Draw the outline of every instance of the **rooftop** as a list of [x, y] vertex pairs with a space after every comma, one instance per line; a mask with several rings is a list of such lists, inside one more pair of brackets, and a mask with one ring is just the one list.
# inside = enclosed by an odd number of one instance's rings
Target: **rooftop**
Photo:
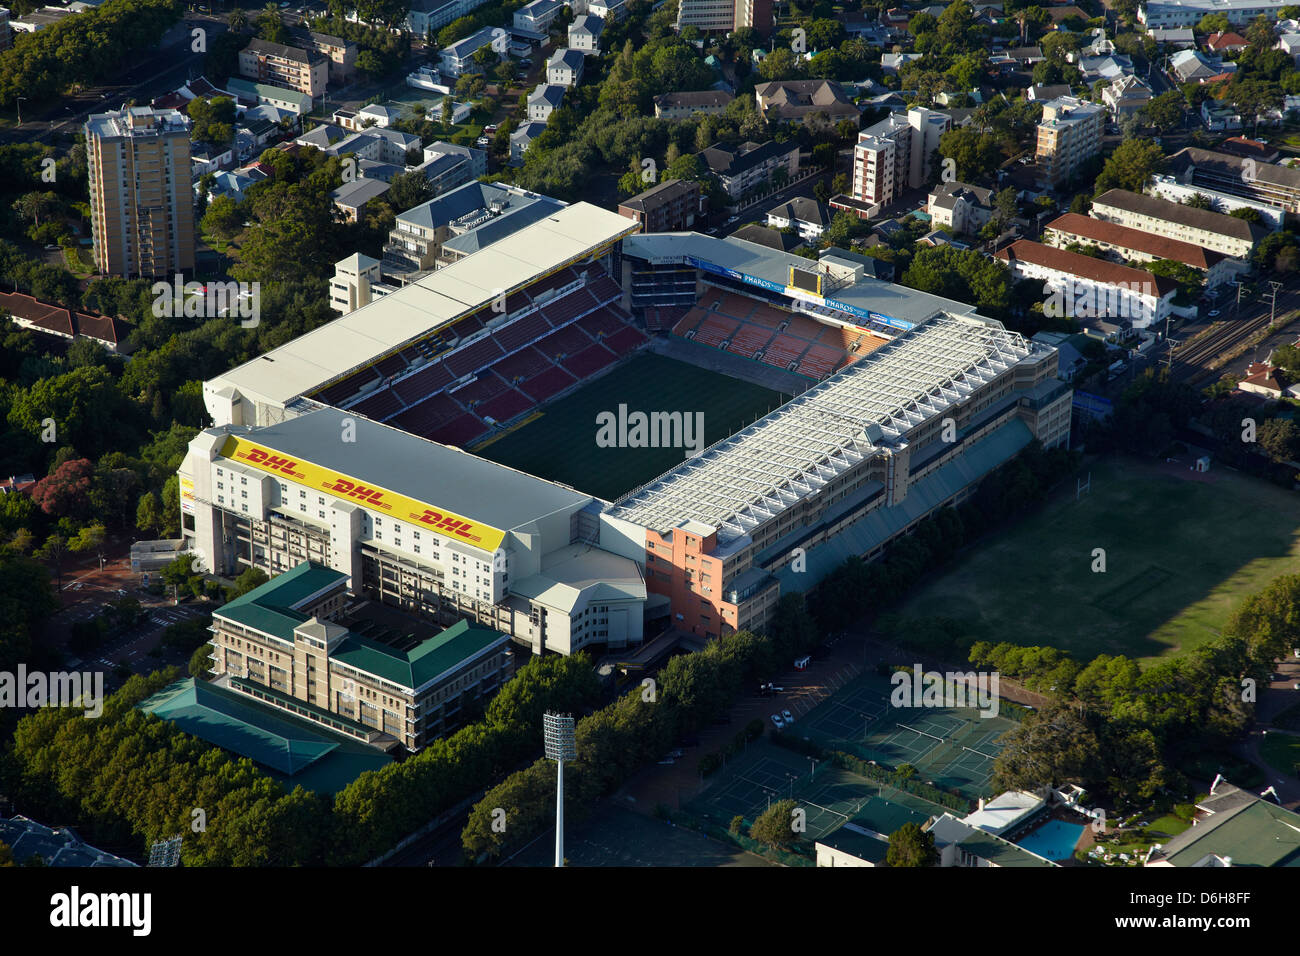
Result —
[[1198, 269], [1208, 270], [1226, 257], [1204, 247], [1074, 213], [1067, 213], [1046, 224], [1045, 229], [1057, 231], [1091, 240], [1138, 251], [1164, 259], [1176, 261]]
[[415, 692], [459, 667], [465, 662], [510, 639], [506, 635], [466, 620], [460, 620], [437, 635], [426, 640], [407, 651], [401, 651], [354, 633], [345, 638], [330, 655], [331, 659]]
[[1161, 297], [1178, 289], [1178, 283], [1172, 279], [1154, 275], [1149, 272], [1028, 240], [1018, 240], [996, 253], [994, 257], [1009, 262], [1017, 260], [1108, 285], [1124, 284], [1131, 289], [1141, 289], [1144, 294]]
[[[366, 486], [426, 502], [502, 531], [522, 528], [547, 515], [591, 501], [590, 496], [479, 457], [453, 447], [439, 444], [369, 419], [331, 408], [322, 408], [251, 433], [250, 438], [260, 446], [343, 475], [352, 475], [363, 464], [368, 475], [383, 476], [381, 482], [365, 481]], [[358, 460], [353, 444], [339, 442], [345, 417], [355, 422], [356, 446], [367, 450], [363, 463]], [[238, 436], [248, 435], [251, 431], [240, 426], [216, 430]]]
[[1019, 335], [981, 320], [939, 315], [911, 329], [732, 436], [721, 441], [619, 500], [608, 512], [612, 516], [663, 534], [688, 519], [717, 530], [720, 544], [739, 539], [813, 493], [881, 447], [905, 444], [905, 433], [962, 400], [1030, 354], [1031, 346]]
[[501, 292], [508, 293], [577, 259], [588, 256], [637, 229], [637, 224], [615, 213], [583, 202], [565, 207], [472, 256], [467, 257], [237, 367], [206, 383], [209, 390], [231, 387], [249, 399], [281, 405], [339, 379], [464, 316], [489, 307]]
[[1094, 199], [1093, 206], [1109, 206], [1137, 214], [1236, 239], [1256, 241], [1267, 234], [1267, 230], [1235, 217], [1121, 189], [1112, 189]]

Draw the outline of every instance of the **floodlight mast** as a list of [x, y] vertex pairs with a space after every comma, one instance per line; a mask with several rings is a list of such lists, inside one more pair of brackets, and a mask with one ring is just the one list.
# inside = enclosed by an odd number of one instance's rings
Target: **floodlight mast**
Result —
[[555, 867], [564, 867], [564, 762], [576, 759], [575, 720], [574, 716], [548, 712], [543, 715], [544, 723], [545, 757], [557, 761], [557, 791]]

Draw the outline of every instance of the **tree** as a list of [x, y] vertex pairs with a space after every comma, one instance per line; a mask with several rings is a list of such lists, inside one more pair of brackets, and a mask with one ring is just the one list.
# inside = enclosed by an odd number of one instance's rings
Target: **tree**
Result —
[[997, 790], [1035, 790], [1044, 786], [1058, 786], [1068, 782], [1087, 785], [1101, 780], [1104, 775], [1099, 742], [1095, 733], [1079, 714], [1065, 705], [1055, 701], [1042, 709], [1029, 714], [1021, 724], [1003, 737], [1004, 746], [994, 764], [993, 786]]
[[194, 651], [188, 665], [188, 672], [192, 678], [207, 680], [210, 672], [214, 649], [212, 644], [205, 643]]
[[754, 839], [774, 847], [785, 848], [797, 842], [798, 837], [793, 828], [793, 814], [797, 805], [793, 799], [786, 799], [774, 803], [755, 820], [750, 829], [750, 836]]
[[52, 191], [44, 192], [29, 192], [24, 194], [13, 203], [13, 208], [22, 220], [32, 222], [38, 227], [42, 216], [47, 216], [56, 211], [60, 205], [59, 197]]
[[211, 200], [200, 222], [202, 231], [219, 239], [227, 241], [234, 238], [243, 227], [244, 218], [235, 199], [228, 195], [219, 195]]
[[227, 590], [226, 597], [227, 601], [233, 600], [266, 583], [271, 579], [262, 569], [250, 567], [246, 569], [237, 577], [233, 586]]
[[68, 543], [68, 549], [75, 553], [95, 553], [102, 564], [104, 547], [106, 539], [106, 530], [103, 524], [99, 522], [92, 522], [81, 529]]
[[1300, 427], [1293, 420], [1274, 418], [1265, 420], [1258, 428], [1257, 441], [1259, 445], [1275, 462], [1283, 463], [1300, 460]]
[[88, 459], [81, 458], [63, 462], [48, 476], [37, 483], [32, 491], [32, 500], [46, 514], [55, 517], [77, 517], [89, 512], [89, 495], [94, 466]]
[[138, 502], [136, 516], [136, 528], [147, 535], [156, 534], [163, 522], [161, 511], [161, 505], [155, 492], [150, 491], [141, 495]]
[[386, 200], [396, 213], [402, 213], [433, 198], [435, 191], [422, 172], [411, 170], [395, 176], [385, 197]]
[[56, 532], [48, 537], [43, 545], [35, 552], [35, 556], [40, 559], [51, 563], [55, 570], [58, 589], [62, 591], [61, 577], [62, 565], [68, 551], [66, 539]]
[[950, 130], [942, 134], [939, 145], [940, 156], [954, 160], [957, 178], [963, 182], [972, 183], [991, 176], [1001, 160], [1001, 150], [994, 135], [975, 129], [973, 125]]
[[1130, 139], [1120, 144], [1106, 161], [1096, 181], [1094, 197], [1108, 190], [1118, 188], [1140, 193], [1151, 176], [1160, 170], [1164, 163], [1164, 155], [1160, 147], [1148, 140]]
[[1169, 132], [1182, 124], [1186, 111], [1185, 97], [1178, 90], [1170, 90], [1150, 100], [1142, 109], [1147, 120], [1163, 132]]
[[939, 855], [936, 849], [933, 835], [915, 823], [907, 823], [889, 836], [886, 864], [890, 867], [924, 867], [936, 865], [939, 861]]

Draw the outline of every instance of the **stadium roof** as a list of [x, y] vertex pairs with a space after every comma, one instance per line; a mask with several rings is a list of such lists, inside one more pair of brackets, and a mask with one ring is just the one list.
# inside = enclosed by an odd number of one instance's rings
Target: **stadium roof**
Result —
[[[749, 275], [782, 288], [788, 287], [791, 266], [806, 270], [816, 269], [816, 264], [805, 258], [733, 236], [719, 239], [688, 231], [687, 233], [633, 234], [623, 241], [623, 254], [656, 262], [680, 262], [689, 256], [712, 264], [722, 269]], [[978, 307], [879, 280], [864, 277], [851, 285], [830, 292], [834, 299], [863, 310], [873, 312], [912, 324], [918, 324], [937, 314], [974, 315]]]
[[591, 253], [640, 227], [633, 221], [585, 202], [568, 206], [473, 255], [452, 264], [229, 371], [208, 383], [210, 390], [230, 386], [252, 400], [281, 406], [393, 351], [448, 322], [488, 305], [503, 291], [507, 293]]
[[[326, 407], [254, 431], [237, 427], [219, 429], [234, 435], [251, 434], [259, 444], [342, 475], [356, 475], [360, 471], [376, 479], [365, 484], [420, 501], [433, 501], [442, 508], [502, 530], [512, 530], [560, 510], [590, 503], [591, 497], [566, 487], [367, 419]], [[354, 422], [356, 442], [340, 442], [344, 418]]]
[[719, 543], [733, 542], [818, 490], [879, 447], [902, 444], [907, 431], [957, 403], [1028, 355], [1033, 347], [1019, 335], [981, 320], [941, 315], [901, 335], [736, 434], [721, 441], [616, 502], [608, 511], [609, 516], [664, 533], [689, 519], [718, 530]]

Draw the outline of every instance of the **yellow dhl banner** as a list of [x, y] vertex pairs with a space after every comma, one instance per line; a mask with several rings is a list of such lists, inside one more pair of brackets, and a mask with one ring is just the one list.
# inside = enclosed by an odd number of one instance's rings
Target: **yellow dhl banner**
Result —
[[503, 531], [373, 485], [367, 485], [353, 478], [303, 460], [284, 455], [258, 443], [231, 435], [222, 449], [223, 457], [244, 463], [274, 476], [282, 476], [304, 485], [356, 503], [372, 511], [406, 521], [453, 541], [469, 543], [485, 551], [495, 552], [504, 538]]

